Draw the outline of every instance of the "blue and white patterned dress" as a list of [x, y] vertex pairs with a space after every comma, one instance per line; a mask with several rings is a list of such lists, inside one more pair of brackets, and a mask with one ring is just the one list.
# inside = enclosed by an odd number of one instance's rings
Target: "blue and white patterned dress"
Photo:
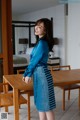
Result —
[[25, 69], [24, 77], [29, 76], [27, 77], [31, 77], [33, 75], [34, 92], [34, 100], [37, 110], [40, 111], [44, 112], [55, 109], [56, 107], [55, 99], [54, 88], [53, 79], [50, 72], [47, 67], [47, 63], [49, 50], [48, 44], [46, 40], [40, 39], [38, 43], [33, 49], [31, 55], [30, 63], [29, 64], [26, 70]]

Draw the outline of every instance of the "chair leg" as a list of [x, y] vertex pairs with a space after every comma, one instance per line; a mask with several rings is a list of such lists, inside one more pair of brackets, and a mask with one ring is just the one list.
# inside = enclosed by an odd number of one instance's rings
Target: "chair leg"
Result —
[[[19, 92], [18, 97], [19, 99], [21, 94], [19, 90], [18, 92]], [[19, 110], [21, 107], [19, 103], [19, 105]]]
[[63, 97], [62, 108], [63, 112], [65, 109], [65, 90], [63, 90]]
[[79, 89], [79, 111], [80, 109], [80, 87]]
[[70, 90], [68, 90], [68, 100], [70, 100]]
[[[4, 86], [3, 87], [3, 91], [4, 93], [8, 93], [9, 87], [8, 85]], [[8, 112], [8, 106], [3, 107], [5, 108], [5, 112]], [[5, 83], [4, 80], [3, 82]]]
[[28, 93], [28, 120], [30, 120], [30, 93]]
[[5, 107], [5, 112], [8, 112], [8, 107]]

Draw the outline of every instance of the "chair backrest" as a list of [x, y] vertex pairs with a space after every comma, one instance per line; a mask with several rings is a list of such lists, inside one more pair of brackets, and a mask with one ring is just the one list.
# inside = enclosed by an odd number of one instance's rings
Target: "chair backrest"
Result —
[[6, 87], [5, 89], [6, 85], [9, 85], [6, 83], [0, 83], [0, 88], [2, 88], [2, 90], [0, 92], [0, 108], [1, 106], [1, 97], [3, 96], [3, 92], [5, 95], [6, 91]]
[[18, 71], [17, 69], [17, 74], [21, 74], [24, 73], [25, 69], [19, 69]]
[[53, 69], [54, 71], [56, 67], [57, 68], [60, 70], [70, 70], [71, 69], [70, 65], [65, 65], [63, 66], [54, 66]]
[[8, 83], [0, 83], [0, 89], [2, 86], [2, 91], [1, 89], [0, 93], [5, 92], [6, 94], [6, 86], [8, 86]]
[[70, 65], [66, 65], [62, 66], [49, 66], [49, 69], [51, 70], [51, 74], [53, 71], [64, 70], [71, 70], [71, 69]]

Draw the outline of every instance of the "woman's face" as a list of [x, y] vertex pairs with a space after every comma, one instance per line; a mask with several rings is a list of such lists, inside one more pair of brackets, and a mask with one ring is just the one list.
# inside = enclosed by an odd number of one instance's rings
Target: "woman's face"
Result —
[[39, 24], [35, 26], [35, 35], [38, 35], [40, 39], [42, 37], [46, 34], [45, 30], [44, 23], [39, 23]]

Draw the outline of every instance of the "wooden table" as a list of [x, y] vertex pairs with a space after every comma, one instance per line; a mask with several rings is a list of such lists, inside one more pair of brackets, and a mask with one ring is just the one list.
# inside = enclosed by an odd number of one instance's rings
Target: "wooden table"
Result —
[[[72, 70], [66, 70], [56, 71], [52, 71], [53, 81], [54, 79], [54, 85], [57, 86], [63, 86], [64, 87], [66, 85], [70, 85], [74, 84], [72, 85], [79, 83], [80, 83], [80, 69], [74, 69]], [[63, 94], [63, 104], [62, 109], [65, 110], [65, 97]], [[80, 109], [80, 85], [78, 85], [79, 91], [79, 111]]]
[[54, 82], [55, 87], [56, 86], [59, 86], [64, 85], [62, 86], [67, 85], [69, 85], [77, 83], [80, 83], [80, 69], [74, 69], [70, 70], [65, 70], [57, 71], [53, 71], [52, 74]]
[[[14, 116], [15, 116], [14, 120], [19, 120], [19, 109], [18, 98], [19, 90], [29, 90], [27, 91], [33, 90], [33, 82], [32, 82], [28, 84], [27, 84], [23, 81], [22, 80], [22, 75], [21, 74], [18, 74], [14, 75], [4, 75], [3, 78], [4, 82], [7, 82], [11, 87], [12, 85], [13, 90], [13, 94], [14, 108]], [[59, 71], [53, 71], [52, 74], [54, 82], [55, 87], [56, 86], [63, 85], [68, 85], [78, 83], [80, 83], [80, 69], [75, 69], [73, 70], [67, 70], [63, 71], [65, 70]]]
[[[33, 89], [33, 82], [32, 82], [28, 84], [27, 84], [23, 81], [22, 80], [22, 75], [20, 74], [16, 74], [14, 75], [5, 75], [3, 76], [3, 80], [4, 84], [6, 81], [13, 89], [13, 97], [14, 111], [14, 120], [19, 120], [19, 104], [18, 102], [19, 100], [18, 101], [19, 91], [23, 90], [28, 91], [32, 91]], [[8, 87], [6, 90], [7, 93], [8, 89]], [[27, 103], [26, 102], [26, 104], [27, 104]], [[7, 109], [7, 108], [6, 107], [6, 109]]]

